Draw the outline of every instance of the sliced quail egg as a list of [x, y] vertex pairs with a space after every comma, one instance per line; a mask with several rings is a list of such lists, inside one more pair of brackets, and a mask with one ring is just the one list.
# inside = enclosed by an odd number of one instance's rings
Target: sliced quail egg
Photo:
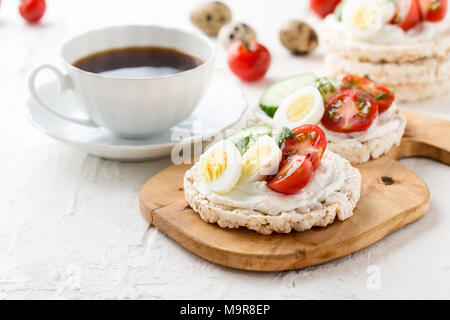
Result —
[[200, 171], [202, 179], [209, 190], [219, 193], [227, 193], [235, 186], [241, 177], [242, 167], [242, 158], [240, 152], [233, 143], [227, 140], [223, 140], [210, 147], [200, 158]]
[[274, 121], [278, 127], [288, 127], [290, 130], [303, 124], [315, 124], [319, 122], [323, 116], [324, 112], [324, 105], [323, 98], [319, 90], [314, 86], [307, 86], [296, 91], [285, 99], [277, 110], [274, 116]]
[[381, 8], [382, 14], [383, 19], [384, 23], [388, 23], [392, 20], [394, 16], [396, 11], [396, 7], [393, 1], [387, 0], [375, 0], [380, 8]]
[[249, 148], [243, 156], [242, 175], [239, 184], [263, 180], [269, 176], [277, 173], [280, 161], [282, 157], [282, 153], [279, 147], [273, 138], [266, 135], [259, 137], [253, 145], [249, 147]]
[[342, 22], [347, 30], [355, 39], [362, 40], [368, 40], [378, 33], [384, 22], [383, 11], [378, 2], [379, 1], [352, 0], [345, 4], [342, 13]]

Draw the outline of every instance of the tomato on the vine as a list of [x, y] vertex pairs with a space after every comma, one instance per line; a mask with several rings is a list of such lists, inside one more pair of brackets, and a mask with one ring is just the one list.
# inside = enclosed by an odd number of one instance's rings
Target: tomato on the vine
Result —
[[228, 64], [233, 73], [243, 80], [248, 81], [254, 81], [258, 80], [264, 76], [269, 68], [271, 59], [271, 56], [267, 48], [255, 40], [245, 41], [238, 40], [234, 42], [231, 46], [228, 52]]
[[325, 112], [321, 122], [325, 128], [331, 131], [346, 133], [353, 132], [363, 131], [368, 129], [378, 115], [378, 105], [371, 98], [369, 94], [359, 89], [344, 89], [328, 99], [325, 105]]
[[46, 4], [45, 0], [21, 0], [20, 6], [19, 7], [19, 11], [23, 18], [29, 22], [30, 23], [35, 23], [39, 21], [41, 19], [45, 12], [46, 8]]

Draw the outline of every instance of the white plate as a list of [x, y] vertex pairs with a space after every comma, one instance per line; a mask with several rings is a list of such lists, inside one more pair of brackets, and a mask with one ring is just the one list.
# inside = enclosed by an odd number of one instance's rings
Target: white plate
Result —
[[[136, 140], [120, 138], [103, 128], [93, 128], [75, 124], [58, 118], [49, 113], [30, 98], [27, 102], [28, 117], [32, 124], [46, 134], [76, 149], [102, 158], [125, 161], [141, 161], [159, 158], [170, 155], [172, 148], [180, 142], [189, 143], [209, 138], [228, 128], [238, 122], [247, 108], [247, 102], [240, 89], [222, 77], [214, 77], [203, 98], [191, 116], [166, 132], [150, 138]], [[75, 98], [71, 92], [59, 93], [57, 81], [52, 81], [42, 85], [37, 89], [40, 96], [50, 105], [67, 115], [82, 117], [77, 108]]]

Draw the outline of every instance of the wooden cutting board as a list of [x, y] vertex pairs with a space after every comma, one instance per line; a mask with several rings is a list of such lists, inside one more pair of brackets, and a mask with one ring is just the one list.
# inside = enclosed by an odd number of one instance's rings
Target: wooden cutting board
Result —
[[392, 232], [422, 217], [428, 210], [430, 197], [427, 185], [417, 175], [395, 160], [403, 157], [418, 156], [430, 158], [450, 165], [450, 121], [443, 120], [412, 112], [403, 112], [407, 117], [408, 123], [405, 135], [400, 146], [395, 148], [386, 156], [358, 166], [362, 176], [361, 198], [352, 217], [344, 222], [338, 221], [324, 228], [318, 227], [308, 231], [283, 234], [262, 235], [246, 229], [223, 229], [214, 224], [205, 223], [188, 205], [184, 198], [183, 183], [184, 172], [191, 166], [181, 165], [168, 167], [150, 179], [143, 187], [140, 194], [140, 208], [143, 215], [147, 220], [187, 249], [209, 261], [225, 266], [239, 269], [259, 271], [277, 271], [301, 268], [318, 264], [347, 255], [366, 247], [381, 239]]

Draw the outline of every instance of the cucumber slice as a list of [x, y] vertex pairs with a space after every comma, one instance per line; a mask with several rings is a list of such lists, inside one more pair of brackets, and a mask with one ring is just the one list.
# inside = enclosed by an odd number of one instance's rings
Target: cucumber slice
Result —
[[264, 135], [272, 136], [272, 128], [267, 125], [262, 124], [260, 125], [254, 125], [247, 128], [242, 129], [233, 134], [227, 138], [229, 140], [234, 143], [242, 155], [248, 150], [248, 149], [256, 140], [257, 137]]
[[281, 104], [284, 99], [298, 89], [302, 87], [310, 85], [314, 85], [317, 77], [314, 73], [306, 73], [304, 74], [298, 75], [286, 78], [275, 83], [265, 90], [260, 100], [260, 108], [267, 114], [271, 117], [273, 117], [276, 111]]
[[277, 107], [273, 106], [269, 107], [262, 105], [260, 105], [260, 107], [269, 117], [273, 118], [278, 108], [278, 105]]
[[227, 139], [234, 143], [238, 142], [238, 141], [247, 136], [258, 136], [265, 135], [272, 136], [272, 129], [269, 125], [261, 124], [257, 124], [259, 125], [254, 125], [240, 130], [228, 137]]
[[343, 1], [339, 3], [336, 7], [334, 13], [335, 16], [338, 21], [342, 21], [342, 15], [344, 4], [345, 1]]
[[323, 78], [318, 78], [315, 83], [315, 84], [322, 96], [325, 103], [327, 101], [329, 97], [330, 97], [340, 90], [340, 81], [335, 77], [321, 77]]

